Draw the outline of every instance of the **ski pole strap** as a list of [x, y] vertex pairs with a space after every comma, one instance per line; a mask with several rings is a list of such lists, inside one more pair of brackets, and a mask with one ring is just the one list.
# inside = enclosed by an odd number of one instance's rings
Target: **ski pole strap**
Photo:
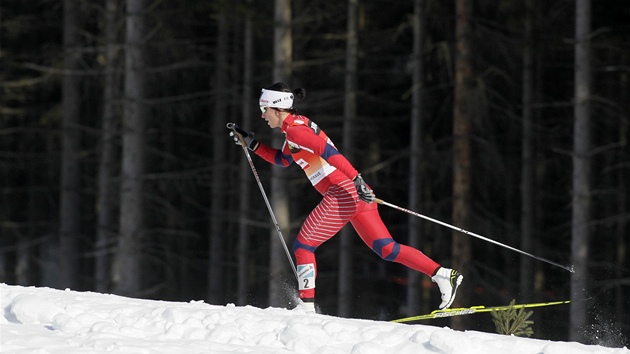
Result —
[[569, 299], [565, 301], [547, 302], [537, 303], [517, 304], [505, 306], [497, 306], [491, 307], [479, 306], [475, 306], [464, 308], [455, 308], [440, 310], [436, 310], [428, 314], [398, 319], [389, 321], [399, 323], [409, 322], [430, 319], [450, 317], [497, 311], [506, 311], [511, 309], [530, 308], [549, 306], [567, 304], [571, 302]]

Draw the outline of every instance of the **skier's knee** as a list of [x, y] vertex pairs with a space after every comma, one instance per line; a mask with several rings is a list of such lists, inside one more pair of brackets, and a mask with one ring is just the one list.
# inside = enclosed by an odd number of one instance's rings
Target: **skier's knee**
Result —
[[311, 253], [314, 253], [317, 247], [313, 246], [309, 246], [301, 242], [300, 242], [298, 238], [296, 238], [293, 243], [293, 249], [294, 253], [299, 250], [304, 250]]
[[395, 260], [400, 252], [400, 244], [393, 240], [394, 239], [387, 238], [383, 239], [376, 239], [372, 245], [372, 250], [377, 254], [383, 259], [389, 261], [395, 261]]

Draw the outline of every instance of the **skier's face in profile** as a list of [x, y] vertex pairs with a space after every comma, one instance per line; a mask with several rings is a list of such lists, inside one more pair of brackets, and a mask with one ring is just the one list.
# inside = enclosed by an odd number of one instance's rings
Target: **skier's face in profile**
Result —
[[273, 129], [281, 126], [285, 114], [275, 108], [269, 107], [260, 107], [262, 114], [262, 118], [266, 120], [267, 124]]

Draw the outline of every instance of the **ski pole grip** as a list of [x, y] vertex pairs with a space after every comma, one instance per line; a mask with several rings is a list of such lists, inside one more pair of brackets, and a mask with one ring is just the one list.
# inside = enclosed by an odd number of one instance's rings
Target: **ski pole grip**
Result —
[[226, 126], [227, 128], [232, 130], [233, 132], [238, 134], [242, 137], [248, 136], [248, 133], [239, 127], [237, 124], [233, 123], [227, 123]]
[[236, 134], [240, 142], [242, 147], [246, 148], [248, 146], [247, 145], [243, 137], [243, 133], [241, 133], [242, 130], [234, 123], [228, 123], [227, 122], [226, 127], [234, 132], [234, 134]]

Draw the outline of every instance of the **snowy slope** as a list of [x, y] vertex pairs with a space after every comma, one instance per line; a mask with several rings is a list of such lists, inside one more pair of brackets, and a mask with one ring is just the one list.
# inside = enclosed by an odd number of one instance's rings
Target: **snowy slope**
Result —
[[343, 319], [325, 315], [305, 314], [278, 308], [261, 309], [249, 306], [239, 307], [233, 305], [217, 306], [195, 301], [187, 303], [142, 300], [87, 292], [63, 291], [46, 288], [23, 287], [0, 284], [0, 303], [3, 315], [0, 319], [0, 353], [68, 354], [89, 353], [155, 353], [182, 354], [205, 353], [327, 353], [381, 354], [386, 353], [407, 354], [439, 353], [454, 354], [580, 354], [587, 353], [610, 354], [630, 354], [630, 350], [623, 348], [616, 349], [563, 342], [555, 342], [498, 335], [472, 331], [463, 332], [423, 325], [409, 325], [365, 320]]

